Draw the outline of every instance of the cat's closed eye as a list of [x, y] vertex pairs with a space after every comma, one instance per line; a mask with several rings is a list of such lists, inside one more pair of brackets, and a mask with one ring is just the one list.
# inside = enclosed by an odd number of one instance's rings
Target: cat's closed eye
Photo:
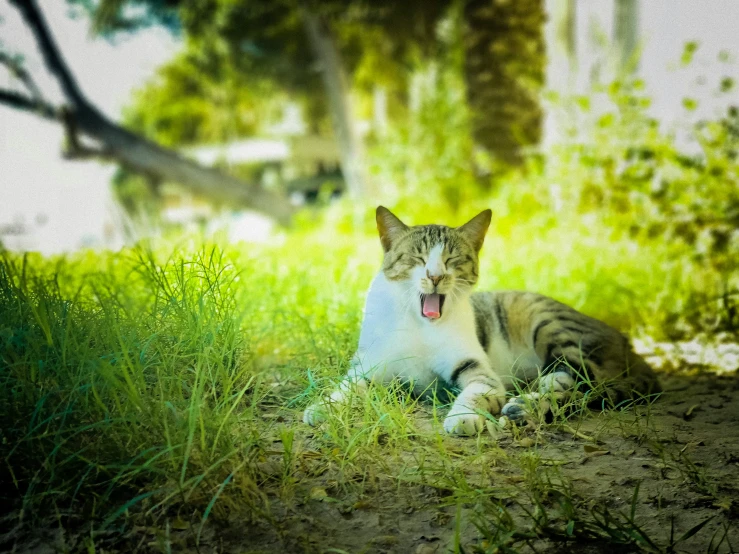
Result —
[[423, 265], [425, 265], [426, 261], [421, 257], [417, 256], [409, 256], [413, 262]]

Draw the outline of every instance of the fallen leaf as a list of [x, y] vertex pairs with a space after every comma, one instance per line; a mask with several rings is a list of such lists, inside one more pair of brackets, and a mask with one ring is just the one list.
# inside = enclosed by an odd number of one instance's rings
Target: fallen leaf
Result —
[[320, 452], [314, 451], [304, 451], [299, 454], [301, 457], [308, 458], [322, 458], [323, 456]]
[[565, 460], [545, 459], [541, 459], [540, 461], [542, 465], [555, 466], [559, 466], [566, 465], [574, 462], [572, 461]]
[[568, 425], [561, 425], [561, 429], [569, 433], [578, 438], [592, 442], [596, 439], [575, 429]]
[[609, 454], [610, 451], [597, 446], [591, 445], [583, 445], [583, 449], [585, 453], [589, 455], [594, 456]]
[[190, 528], [190, 527], [189, 523], [185, 521], [180, 518], [175, 518], [171, 523], [171, 528], [177, 530], [186, 530]]
[[389, 547], [395, 545], [398, 541], [398, 537], [394, 535], [385, 535], [383, 536], [379, 536], [372, 539], [370, 543], [374, 545], [379, 545]]
[[687, 409], [683, 415], [683, 419], [688, 420], [692, 419], [693, 416], [694, 418], [694, 411], [701, 406], [699, 405], [701, 404], [694, 404]]
[[328, 495], [325, 489], [321, 487], [313, 487], [310, 492], [310, 498], [313, 500], [322, 501], [326, 499]]

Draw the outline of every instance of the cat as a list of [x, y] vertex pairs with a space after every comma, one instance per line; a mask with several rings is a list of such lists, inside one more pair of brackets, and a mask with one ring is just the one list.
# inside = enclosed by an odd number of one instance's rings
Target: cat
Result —
[[[367, 296], [358, 348], [351, 361], [347, 376], [327, 400], [309, 406], [304, 413], [304, 422], [313, 426], [324, 420], [330, 412], [330, 405], [345, 402], [350, 394], [363, 394], [369, 382], [387, 383], [395, 378], [412, 385], [415, 392], [425, 391], [439, 379], [461, 389], [442, 425], [449, 434], [474, 435], [484, 427], [485, 414], [502, 415], [515, 422], [528, 418], [534, 402], [544, 411], [551, 409], [551, 401], [561, 400], [577, 388], [607, 385], [603, 393], [612, 403], [658, 393], [660, 388], [653, 370], [631, 347], [627, 338], [613, 328], [555, 300], [536, 293], [515, 291], [471, 293], [478, 279], [479, 254], [493, 214], [487, 209], [457, 229], [441, 225], [408, 226], [382, 205], [376, 209], [376, 220], [384, 255], [382, 269], [373, 280]], [[530, 382], [538, 378], [538, 391], [506, 399], [506, 392], [520, 382]]]

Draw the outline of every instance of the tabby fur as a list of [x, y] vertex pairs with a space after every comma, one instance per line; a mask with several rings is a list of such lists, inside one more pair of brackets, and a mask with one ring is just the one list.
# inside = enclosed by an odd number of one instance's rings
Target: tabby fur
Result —
[[[386, 383], [396, 378], [411, 384], [416, 392], [426, 390], [439, 379], [461, 389], [444, 422], [446, 432], [468, 436], [482, 429], [486, 412], [516, 420], [529, 418], [531, 406], [537, 404], [545, 412], [576, 389], [600, 391], [610, 405], [629, 398], [641, 398], [660, 391], [656, 376], [646, 362], [633, 351], [627, 339], [613, 328], [548, 297], [529, 292], [509, 291], [471, 293], [479, 277], [479, 253], [492, 216], [488, 209], [457, 229], [441, 225], [407, 226], [381, 205], [375, 214], [384, 254], [382, 269], [375, 278], [368, 293], [358, 348], [345, 379], [327, 400], [307, 407], [303, 421], [316, 425], [328, 415], [331, 404], [344, 403], [350, 394], [364, 393], [369, 381]], [[506, 398], [506, 390], [520, 390], [519, 384], [537, 381], [537, 391]]]

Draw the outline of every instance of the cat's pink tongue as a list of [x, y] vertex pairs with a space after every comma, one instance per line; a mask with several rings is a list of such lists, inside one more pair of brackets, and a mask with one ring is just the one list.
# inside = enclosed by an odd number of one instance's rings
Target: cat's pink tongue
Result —
[[425, 294], [422, 309], [423, 315], [428, 318], [432, 319], [436, 319], [440, 317], [440, 295], [435, 293], [426, 295]]

